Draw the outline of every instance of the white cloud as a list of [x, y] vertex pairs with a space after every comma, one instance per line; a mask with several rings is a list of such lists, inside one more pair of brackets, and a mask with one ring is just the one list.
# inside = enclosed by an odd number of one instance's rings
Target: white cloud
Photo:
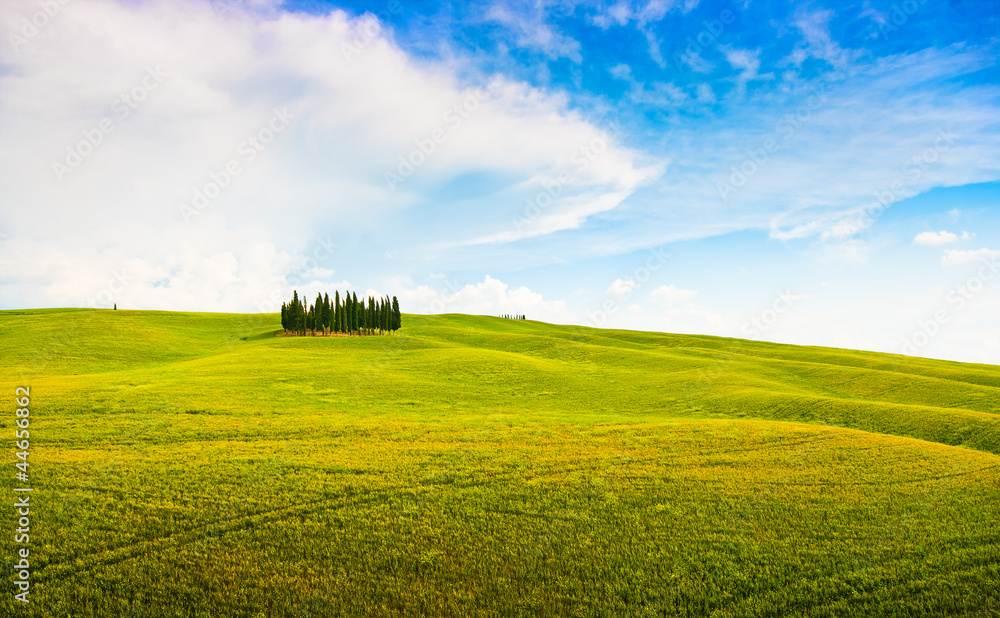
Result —
[[758, 76], [758, 72], [760, 67], [760, 49], [754, 50], [737, 49], [728, 47], [721, 47], [727, 60], [732, 67], [741, 71], [739, 78], [740, 81], [745, 82]]
[[658, 303], [669, 306], [677, 302], [686, 301], [693, 298], [697, 295], [697, 291], [677, 288], [674, 284], [663, 285], [653, 290], [649, 293], [650, 298]]
[[954, 233], [943, 231], [935, 232], [929, 231], [917, 234], [913, 241], [917, 245], [935, 246], [936, 245], [946, 244], [957, 241], [960, 238]]
[[[593, 23], [603, 29], [607, 29], [613, 26], [626, 26], [633, 22], [646, 39], [650, 57], [655, 62], [662, 68], [666, 68], [666, 62], [663, 57], [659, 39], [650, 25], [662, 20], [668, 13], [677, 7], [677, 0], [649, 0], [644, 3], [635, 3], [621, 0], [608, 8], [606, 12], [595, 15], [592, 19]], [[681, 10], [686, 13], [694, 8], [698, 4], [689, 0], [681, 6]]]
[[516, 42], [521, 47], [542, 52], [551, 59], [566, 58], [578, 63], [582, 61], [579, 42], [559, 32], [546, 22], [546, 13], [541, 6], [537, 10], [526, 12], [513, 10], [498, 4], [490, 6], [485, 19], [502, 24], [513, 31], [516, 36]]
[[[109, 271], [136, 260], [144, 264], [123, 295], [149, 293], [148, 307], [187, 309], [253, 310], [253, 302], [276, 286], [289, 294], [292, 283], [283, 281], [313, 249], [314, 238], [332, 228], [344, 235], [376, 230], [386, 218], [422, 207], [429, 222], [441, 221], [426, 197], [463, 174], [493, 174], [508, 183], [495, 200], [463, 212], [459, 236], [509, 216], [510, 204], [537, 194], [543, 184], [568, 169], [573, 176], [556, 201], [526, 225], [485, 235], [497, 243], [578, 227], [591, 216], [611, 210], [663, 168], [639, 163], [641, 156], [570, 110], [565, 96], [496, 77], [483, 90], [458, 81], [451, 64], [413, 60], [393, 44], [391, 32], [369, 15], [354, 19], [339, 10], [322, 16], [276, 12], [277, 3], [216, 13], [208, 3], [186, 1], [174, 3], [70, 3], [15, 57], [5, 47], [0, 74], [0, 192], [5, 240], [0, 246], [0, 293], [20, 305], [78, 305], [104, 288]], [[114, 128], [60, 183], [51, 170], [105, 118], [113, 118]], [[446, 136], [404, 182], [391, 191], [384, 177], [439, 130]], [[140, 85], [149, 67], [161, 67], [166, 77], [122, 118], [110, 102]], [[292, 120], [250, 159], [242, 147], [268, 129], [275, 109], [287, 106]], [[179, 214], [179, 207], [213, 184], [227, 186], [187, 225]], [[0, 3], [0, 31], [7, 32], [38, 7], [31, 1]], [[572, 44], [536, 30], [524, 35], [558, 53], [572, 53]], [[28, 260], [36, 264], [46, 278], [34, 286], [11, 283]], [[423, 242], [456, 237], [453, 229], [428, 224], [429, 234], [407, 233]], [[606, 139], [598, 157], [573, 161], [581, 147]], [[309, 273], [310, 280], [330, 281], [332, 262]], [[252, 248], [269, 247], [278, 258], [270, 262], [254, 259]], [[229, 161], [237, 161], [241, 174], [217, 182]], [[196, 273], [202, 268], [213, 291], [210, 295]]]
[[[960, 91], [943, 80], [982, 70], [987, 59], [981, 50], [957, 48], [931, 49], [879, 59], [867, 65], [853, 66], [851, 78], [838, 87], [816, 90], [806, 85], [796, 98], [804, 121], [792, 124], [779, 119], [773, 126], [735, 137], [730, 159], [721, 161], [712, 175], [712, 186], [720, 197], [719, 186], [730, 187], [723, 199], [733, 213], [736, 206], [772, 212], [772, 236], [776, 238], [811, 237], [837, 241], [863, 231], [875, 224], [887, 207], [936, 187], [992, 182], [1000, 176], [1000, 153], [994, 127], [985, 120], [995, 113], [993, 102], [973, 91]], [[759, 165], [747, 152], [759, 152], [768, 138], [775, 140], [776, 148]], [[952, 92], [947, 107], [931, 103], [934, 92]], [[909, 92], [902, 100], [891, 95], [903, 88]], [[741, 177], [734, 172], [742, 168], [750, 171]], [[866, 114], [858, 114], [851, 109], [866, 109]]]
[[993, 250], [986, 248], [982, 248], [977, 250], [946, 250], [942, 259], [943, 265], [957, 265], [984, 260], [993, 260], [1000, 256], [1000, 250]]
[[482, 282], [460, 286], [446, 283], [434, 288], [425, 285], [403, 290], [397, 295], [405, 312], [420, 313], [462, 313], [479, 315], [524, 314], [526, 318], [558, 323], [572, 322], [572, 317], [564, 301], [545, 301], [541, 295], [524, 286], [513, 289], [500, 280], [487, 275]]
[[697, 101], [700, 103], [710, 104], [716, 102], [716, 97], [711, 85], [704, 83], [700, 83], [697, 87]]
[[611, 298], [617, 300], [621, 300], [631, 296], [635, 288], [636, 284], [634, 280], [625, 280], [618, 278], [609, 286], [604, 295], [607, 298]]
[[[708, 334], [722, 336], [733, 336], [735, 329], [734, 324], [721, 315], [695, 306], [689, 303], [679, 307], [659, 307], [650, 309], [637, 304], [632, 304], [610, 315], [604, 315], [600, 326], [607, 328], [624, 328], [637, 330], [676, 333]], [[584, 325], [594, 325], [592, 317], [589, 322], [585, 321]]]
[[[608, 8], [606, 12], [597, 14], [593, 18], [593, 22], [600, 27], [606, 29], [612, 26], [625, 26], [634, 21], [641, 26], [662, 20], [668, 12], [676, 7], [677, 1], [657, 0], [652, 0], [642, 3], [630, 2], [625, 0], [621, 0]], [[688, 12], [692, 7], [684, 6], [683, 11]]]
[[836, 69], [844, 69], [856, 58], [860, 55], [860, 51], [844, 49], [831, 37], [829, 26], [829, 21], [834, 14], [833, 10], [801, 12], [794, 19], [794, 24], [802, 33], [806, 48], [797, 50], [792, 59], [799, 65], [808, 56], [827, 61]]

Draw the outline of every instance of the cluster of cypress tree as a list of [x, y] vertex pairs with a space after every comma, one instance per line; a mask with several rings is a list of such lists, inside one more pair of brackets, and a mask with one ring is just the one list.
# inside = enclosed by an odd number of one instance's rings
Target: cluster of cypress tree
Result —
[[525, 315], [521, 314], [503, 314], [498, 317], [507, 319], [524, 320], [526, 319]]
[[401, 327], [401, 317], [398, 301], [395, 296], [376, 299], [371, 297], [359, 301], [356, 294], [347, 293], [342, 301], [338, 290], [332, 302], [328, 294], [319, 294], [312, 306], [300, 298], [294, 290], [292, 300], [288, 303], [282, 303], [281, 312], [281, 323], [285, 332], [300, 335], [331, 335], [335, 334], [352, 335], [369, 335], [395, 331]]

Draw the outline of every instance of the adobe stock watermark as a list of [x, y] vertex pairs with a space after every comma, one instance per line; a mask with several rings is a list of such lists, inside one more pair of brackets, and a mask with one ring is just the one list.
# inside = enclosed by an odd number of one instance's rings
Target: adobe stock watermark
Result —
[[702, 21], [703, 29], [696, 35], [687, 37], [686, 42], [689, 44], [685, 47], [683, 55], [677, 52], [672, 54], [675, 66], [680, 72], [696, 63], [695, 58], [700, 58], [700, 54], [707, 48], [713, 46], [724, 32], [726, 27], [733, 24], [737, 18], [737, 14], [727, 7], [720, 12], [717, 19]]
[[891, 182], [889, 186], [874, 193], [875, 200], [861, 207], [853, 216], [853, 220], [837, 223], [836, 230], [838, 235], [851, 235], [871, 227], [882, 212], [896, 202], [914, 195], [912, 191], [907, 190], [908, 184], [916, 181], [925, 173], [929, 166], [939, 161], [944, 154], [950, 149], [959, 136], [950, 128], [938, 130], [934, 143], [909, 159], [901, 166], [904, 177]]
[[599, 135], [573, 152], [569, 157], [573, 170], [564, 169], [560, 171], [554, 180], [548, 180], [542, 181], [542, 189], [534, 197], [526, 198], [525, 208], [519, 213], [514, 213], [511, 217], [515, 230], [519, 233], [536, 220], [561, 196], [566, 187], [576, 182], [579, 176], [606, 152], [612, 140], [622, 134], [621, 126], [613, 123]]
[[788, 289], [784, 291], [778, 290], [771, 305], [749, 320], [743, 325], [742, 332], [747, 339], [755, 340], [759, 338], [771, 328], [778, 323], [780, 317], [792, 308], [796, 302], [807, 297], [803, 295], [794, 295]]
[[[278, 313], [281, 306], [287, 298], [279, 288], [273, 288], [267, 296], [256, 300], [253, 304], [258, 313], [251, 313], [243, 314], [237, 326], [237, 333], [241, 340], [257, 334], [260, 329], [276, 323], [270, 314]], [[316, 243], [311, 254], [305, 259], [301, 265], [285, 276], [286, 285], [294, 287], [310, 283], [305, 279], [306, 274], [319, 268], [333, 257], [335, 251], [338, 247], [330, 235], [328, 235]], [[228, 349], [234, 349], [236, 341], [228, 340]]]
[[333, 240], [328, 234], [326, 237], [318, 241], [311, 255], [304, 260], [303, 264], [294, 270], [286, 277], [286, 281], [289, 285], [296, 286], [308, 283], [303, 278], [306, 273], [311, 272], [319, 268], [329, 260], [339, 246]]
[[426, 307], [426, 313], [431, 314], [442, 313], [446, 307], [457, 300], [458, 293], [467, 287], [456, 280], [446, 277], [443, 287], [438, 290], [437, 297], [431, 300]]
[[41, 9], [28, 17], [22, 19], [19, 24], [20, 28], [17, 32], [13, 30], [8, 32], [8, 40], [14, 53], [19, 57], [22, 49], [46, 27], [61, 11], [72, 0], [38, 0], [37, 5]]
[[119, 269], [112, 271], [112, 276], [105, 288], [101, 290], [93, 297], [88, 300], [88, 306], [94, 308], [104, 308], [111, 307], [116, 305], [115, 295], [121, 293], [135, 277], [127, 275], [124, 267]]
[[423, 137], [414, 140], [414, 148], [406, 155], [398, 155], [398, 163], [394, 171], [384, 171], [384, 179], [390, 191], [395, 192], [397, 187], [412, 177], [418, 168], [426, 163], [448, 139], [450, 135], [456, 131], [479, 109], [482, 102], [491, 94], [493, 86], [486, 88], [478, 87], [467, 93], [442, 114], [442, 124], [436, 127]]
[[[326, 237], [318, 241], [310, 256], [307, 256], [301, 265], [293, 270], [285, 276], [286, 286], [295, 287], [302, 286], [312, 282], [306, 280], [306, 274], [319, 268], [333, 257], [335, 250], [339, 247], [328, 234]], [[286, 299], [281, 289], [274, 288], [267, 298], [258, 300], [253, 304], [260, 313], [273, 313], [279, 311], [281, 305]]]
[[138, 83], [129, 90], [113, 99], [109, 107], [112, 117], [105, 116], [94, 126], [82, 131], [83, 138], [74, 145], [66, 145], [66, 155], [62, 161], [53, 161], [51, 166], [58, 182], [62, 183], [66, 176], [81, 166], [117, 127], [116, 123], [126, 120], [141, 103], [147, 99], [150, 93], [156, 89], [168, 75], [158, 64], [154, 67], [146, 66], [146, 72]]
[[953, 288], [946, 294], [945, 299], [949, 306], [936, 310], [932, 317], [926, 320], [918, 321], [916, 329], [908, 336], [902, 338], [901, 353], [907, 355], [914, 356], [942, 331], [956, 313], [962, 310], [974, 296], [981, 292], [1000, 270], [1000, 254], [989, 257], [982, 258], [977, 274], [970, 276], [964, 283]]
[[247, 0], [211, 0], [211, 5], [217, 14], [224, 16], [228, 14], [245, 8], [247, 4]]
[[644, 263], [636, 268], [628, 279], [624, 280], [627, 290], [621, 298], [605, 298], [600, 309], [586, 312], [587, 320], [593, 327], [600, 328], [607, 321], [608, 317], [617, 313], [620, 309], [620, 303], [628, 300], [651, 279], [653, 274], [661, 269], [670, 256], [666, 252], [665, 248], [661, 246], [647, 250], [649, 254]]
[[729, 182], [717, 182], [717, 189], [722, 199], [726, 200], [749, 182], [749, 180], [763, 168], [774, 154], [787, 144], [797, 131], [811, 120], [816, 112], [823, 108], [829, 99], [827, 90], [825, 85], [812, 93], [804, 103], [791, 112], [784, 114], [775, 125], [774, 135], [768, 135], [759, 146], [747, 150], [747, 157], [738, 165], [732, 166]]
[[266, 125], [240, 143], [236, 149], [238, 156], [231, 159], [220, 170], [209, 172], [209, 182], [193, 189], [191, 201], [178, 204], [178, 209], [185, 223], [190, 223], [191, 219], [207, 209], [212, 203], [244, 170], [243, 165], [251, 163], [272, 144], [276, 137], [288, 127], [294, 117], [285, 106], [281, 109], [275, 108]]
[[885, 40], [889, 38], [890, 33], [898, 32], [901, 27], [908, 22], [911, 16], [918, 12], [921, 7], [926, 4], [928, 0], [905, 0], [900, 3], [893, 3], [887, 20], [879, 25], [879, 36]]
[[353, 39], [349, 42], [341, 43], [341, 51], [345, 60], [351, 61], [373, 42], [382, 32], [383, 24], [391, 21], [394, 16], [398, 16], [402, 10], [402, 4], [397, 0], [390, 0], [385, 8], [375, 13], [368, 12], [359, 18], [357, 31]]

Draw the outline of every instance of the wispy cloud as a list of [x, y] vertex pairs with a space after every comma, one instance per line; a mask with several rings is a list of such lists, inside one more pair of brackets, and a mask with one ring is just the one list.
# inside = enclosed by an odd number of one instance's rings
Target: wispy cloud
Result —
[[860, 50], [845, 49], [833, 38], [830, 31], [829, 22], [834, 15], [834, 10], [821, 10], [811, 11], [805, 10], [793, 16], [793, 24], [801, 32], [803, 39], [803, 46], [796, 50], [792, 57], [795, 64], [801, 64], [805, 59], [810, 57], [825, 61], [837, 69], [846, 69], [854, 59], [863, 54]]
[[513, 32], [518, 46], [543, 53], [550, 58], [567, 58], [575, 62], [582, 62], [580, 42], [560, 32], [546, 21], [545, 5], [535, 6], [527, 10], [516, 10], [502, 4], [494, 4], [486, 11], [486, 19], [501, 24]]
[[592, 18], [592, 22], [602, 28], [606, 29], [616, 25], [621, 27], [633, 24], [646, 40], [650, 58], [662, 68], [666, 67], [666, 61], [662, 53], [660, 39], [655, 30], [653, 25], [662, 20], [671, 10], [678, 9], [684, 12], [692, 10], [699, 2], [690, 0], [681, 4], [674, 0], [649, 0], [639, 3], [620, 0], [602, 11], [598, 11]]

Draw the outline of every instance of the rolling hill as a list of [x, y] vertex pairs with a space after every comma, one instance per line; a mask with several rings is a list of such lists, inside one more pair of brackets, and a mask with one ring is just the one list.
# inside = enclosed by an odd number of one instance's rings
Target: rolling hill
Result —
[[[406, 316], [396, 336], [340, 338], [280, 337], [277, 315], [68, 310], [0, 311], [1, 388], [12, 398], [18, 385], [31, 388], [32, 580], [32, 604], [16, 609], [24, 616], [872, 616], [1000, 616], [1000, 367], [701, 336], [605, 330], [467, 315]], [[13, 402], [1, 421], [13, 449]], [[4, 533], [0, 552], [13, 556], [13, 535]], [[3, 516], [8, 532], [17, 527], [14, 509]]]

